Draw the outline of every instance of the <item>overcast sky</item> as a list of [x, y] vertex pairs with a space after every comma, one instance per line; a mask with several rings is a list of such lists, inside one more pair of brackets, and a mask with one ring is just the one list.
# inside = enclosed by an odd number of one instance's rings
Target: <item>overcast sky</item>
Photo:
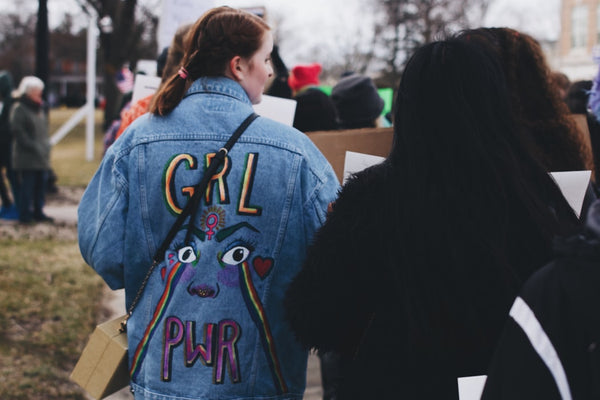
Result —
[[[537, 32], [552, 37], [558, 37], [560, 27], [559, 14], [560, 0], [493, 0], [484, 24], [498, 26], [502, 25], [512, 27], [533, 33]], [[284, 14], [287, 20], [307, 22], [311, 20], [316, 20], [328, 24], [332, 23], [329, 16], [336, 15], [335, 19], [340, 20], [340, 15], [345, 17], [349, 10], [354, 17], [352, 21], [359, 21], [360, 14], [353, 13], [358, 9], [359, 0], [300, 0], [296, 1], [284, 0], [225, 0], [216, 2], [236, 6], [265, 6], [271, 11]], [[78, 12], [79, 8], [74, 0], [48, 0], [48, 6], [52, 23], [57, 23], [65, 11]], [[37, 0], [23, 0], [18, 2], [14, 0], [0, 0], [0, 10], [5, 11], [14, 11], [18, 9], [34, 12], [37, 6]]]
[[[281, 45], [283, 51], [287, 50], [292, 62], [307, 62], [311, 60], [295, 60], [304, 53], [310, 56], [309, 49], [319, 43], [329, 40], [332, 46], [349, 35], [360, 36], [361, 22], [370, 14], [361, 11], [361, 6], [369, 2], [365, 0], [244, 0], [214, 0], [214, 5], [225, 4], [235, 7], [266, 6], [268, 12], [274, 19], [271, 23], [281, 22], [282, 28], [282, 35], [287, 32], [289, 37], [291, 32], [297, 43]], [[560, 0], [493, 0], [484, 22], [484, 26], [508, 26], [528, 33], [539, 39], [557, 39], [560, 33], [560, 19], [559, 14]], [[80, 8], [74, 0], [48, 0], [49, 15], [51, 27], [57, 25], [66, 11], [81, 16]], [[0, 10], [5, 11], [25, 10], [30, 13], [36, 11], [38, 0], [23, 0], [19, 2], [12, 0], [0, 0]], [[158, 4], [160, 0], [138, 0], [139, 3]], [[82, 26], [87, 25], [82, 20]]]

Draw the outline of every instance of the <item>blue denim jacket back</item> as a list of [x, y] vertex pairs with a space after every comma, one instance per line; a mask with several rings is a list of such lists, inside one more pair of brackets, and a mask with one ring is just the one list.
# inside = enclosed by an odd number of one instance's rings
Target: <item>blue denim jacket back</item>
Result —
[[[284, 318], [282, 299], [289, 283], [299, 270], [312, 236], [325, 219], [327, 206], [336, 197], [339, 185], [331, 166], [306, 136], [296, 130], [265, 118], [257, 118], [230, 151], [224, 164], [210, 182], [195, 220], [185, 224], [152, 274], [128, 325], [129, 356], [135, 399], [274, 399], [301, 398], [305, 387], [307, 351], [299, 345]], [[127, 307], [131, 303], [151, 264], [151, 259], [193, 191], [210, 159], [253, 110], [246, 94], [239, 84], [226, 78], [202, 78], [193, 83], [181, 103], [166, 118], [146, 114], [135, 121], [109, 149], [83, 197], [79, 209], [79, 241], [83, 257], [113, 289], [125, 287]], [[184, 242], [188, 228], [192, 233], [190, 242]]]

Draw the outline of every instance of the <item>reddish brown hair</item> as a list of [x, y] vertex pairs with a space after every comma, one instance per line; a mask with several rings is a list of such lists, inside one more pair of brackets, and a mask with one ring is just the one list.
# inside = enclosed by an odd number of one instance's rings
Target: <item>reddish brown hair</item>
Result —
[[192, 27], [186, 38], [185, 51], [180, 65], [187, 71], [187, 77], [183, 78], [177, 74], [170, 77], [155, 95], [149, 111], [156, 115], [165, 115], [169, 113], [179, 104], [191, 82], [201, 77], [208, 76], [223, 76], [229, 61], [236, 56], [244, 58], [249, 58], [260, 48], [265, 32], [271, 29], [260, 17], [248, 12], [224, 6], [211, 9], [204, 14]]
[[569, 109], [561, 98], [553, 80], [552, 73], [546, 61], [540, 45], [533, 37], [509, 28], [480, 28], [463, 32], [460, 36], [464, 39], [486, 47], [496, 53], [501, 60], [511, 96], [511, 107], [519, 127], [524, 134], [522, 138], [547, 171], [557, 171], [593, 169], [591, 153], [580, 137], [575, 122], [571, 119]]

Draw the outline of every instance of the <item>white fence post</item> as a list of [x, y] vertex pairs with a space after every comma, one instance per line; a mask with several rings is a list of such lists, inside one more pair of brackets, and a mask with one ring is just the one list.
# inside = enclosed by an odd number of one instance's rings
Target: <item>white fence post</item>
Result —
[[53, 134], [50, 139], [51, 145], [55, 145], [63, 138], [86, 116], [86, 160], [90, 161], [94, 159], [94, 136], [96, 79], [96, 47], [97, 35], [96, 18], [90, 15], [87, 36], [87, 47], [86, 100], [86, 104], [82, 107]]
[[87, 89], [86, 87], [87, 99], [86, 104], [88, 108], [86, 126], [86, 160], [90, 161], [94, 159], [94, 121], [95, 105], [96, 83], [96, 43], [97, 35], [96, 18], [91, 16], [90, 15], [87, 37]]

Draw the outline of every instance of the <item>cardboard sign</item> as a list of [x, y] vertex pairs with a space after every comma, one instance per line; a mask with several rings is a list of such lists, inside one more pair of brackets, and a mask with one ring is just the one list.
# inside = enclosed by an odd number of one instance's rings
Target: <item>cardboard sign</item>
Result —
[[340, 182], [343, 182], [346, 151], [362, 153], [375, 156], [383, 157], [387, 157], [391, 149], [393, 134], [393, 128], [366, 128], [362, 129], [308, 132], [307, 135], [319, 149], [331, 164]]

